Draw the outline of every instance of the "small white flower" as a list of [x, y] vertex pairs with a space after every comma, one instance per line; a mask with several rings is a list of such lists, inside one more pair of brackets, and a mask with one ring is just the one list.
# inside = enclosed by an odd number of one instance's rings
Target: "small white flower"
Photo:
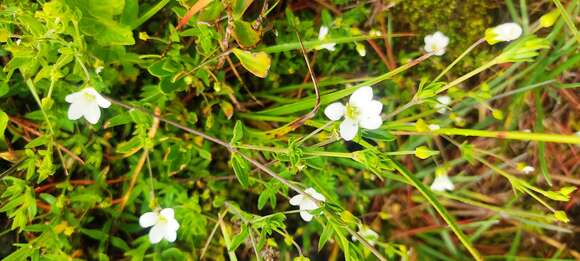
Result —
[[526, 174], [530, 174], [534, 172], [535, 170], [536, 169], [532, 166], [526, 165], [528, 166], [523, 167], [521, 171], [522, 171], [522, 173]]
[[424, 41], [425, 44], [424, 49], [427, 53], [431, 53], [434, 55], [441, 56], [444, 54], [446, 50], [445, 50], [449, 42], [449, 38], [442, 33], [438, 31], [433, 34], [425, 36]]
[[104, 68], [103, 66], [99, 66], [95, 68], [95, 72], [97, 75], [101, 73]]
[[112, 103], [99, 94], [95, 89], [91, 88], [86, 88], [80, 91], [70, 94], [65, 97], [65, 101], [71, 104], [68, 111], [68, 118], [71, 120], [75, 120], [79, 119], [83, 117], [92, 124], [94, 124], [98, 122], [101, 114], [100, 107], [104, 108], [108, 108]]
[[431, 131], [435, 131], [440, 129], [440, 126], [436, 124], [432, 124], [428, 125], [428, 127]]
[[[329, 28], [325, 26], [321, 26], [319, 32], [318, 40], [322, 41], [325, 40], [327, 35], [329, 31]], [[326, 49], [330, 51], [334, 51], [336, 43], [332, 43], [332, 42], [330, 43], [322, 44], [315, 48], [318, 50], [325, 49]]]
[[448, 96], [440, 96], [436, 99], [438, 103], [438, 104], [435, 105], [435, 108], [439, 110], [436, 111], [442, 114], [446, 112], [447, 110], [448, 105], [452, 104], [451, 103], [451, 98]]
[[[302, 194], [298, 194], [290, 199], [290, 204], [294, 206], [299, 206], [300, 211], [300, 215], [304, 221], [310, 222], [314, 216], [308, 212], [314, 210], [319, 208], [319, 207], [316, 201]], [[305, 190], [305, 193], [309, 195], [313, 198], [321, 202], [325, 202], [325, 197], [312, 188], [310, 187]]]
[[373, 100], [373, 89], [367, 85], [356, 90], [350, 97], [349, 102], [346, 106], [339, 102], [332, 103], [325, 108], [324, 113], [330, 120], [335, 121], [340, 119], [344, 116], [344, 120], [340, 125], [340, 134], [343, 139], [348, 141], [353, 139], [357, 134], [359, 126], [365, 129], [373, 130], [379, 128], [382, 124], [381, 112], [382, 110], [383, 104], [376, 100]]
[[[379, 238], [379, 237], [378, 233], [366, 226], [361, 226], [363, 227], [359, 228], [358, 234], [362, 237], [372, 246], [374, 246]], [[358, 241], [358, 239], [354, 236], [353, 236], [350, 238], [354, 241]]]
[[448, 190], [450, 191], [455, 189], [454, 185], [450, 179], [447, 175], [442, 175], [436, 177], [431, 186], [431, 189], [435, 191], [443, 191]]
[[515, 23], [504, 23], [493, 28], [486, 30], [485, 37], [486, 41], [490, 44], [494, 44], [500, 42], [512, 41], [519, 38], [523, 32], [521, 26]]
[[155, 244], [159, 242], [163, 239], [165, 239], [170, 242], [175, 242], [177, 234], [176, 232], [179, 228], [179, 223], [175, 220], [174, 215], [174, 210], [171, 208], [166, 208], [160, 211], [148, 212], [140, 216], [139, 221], [140, 226], [144, 228], [152, 227], [149, 233], [149, 239], [152, 244]]
[[20, 45], [22, 41], [21, 39], [17, 39], [16, 42], [17, 45]]

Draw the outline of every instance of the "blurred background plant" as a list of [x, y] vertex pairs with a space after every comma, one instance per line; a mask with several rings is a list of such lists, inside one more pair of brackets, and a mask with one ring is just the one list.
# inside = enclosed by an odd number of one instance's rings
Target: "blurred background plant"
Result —
[[[218, 0], [140, 1], [135, 0], [39, 1], [5, 0], [0, 5], [0, 58], [4, 68], [0, 73], [0, 167], [0, 217], [3, 260], [60, 260], [64, 259], [111, 260], [225, 260], [332, 260], [393, 259], [416, 260], [515, 259], [523, 258], [580, 259], [578, 187], [579, 180], [578, 65], [578, 1], [478, 1], [374, 1], [320, 0], [312, 1]], [[338, 123], [329, 122], [319, 108], [346, 97], [363, 85], [372, 85], [375, 99], [383, 103], [384, 123], [379, 130], [361, 132], [351, 143], [338, 139]], [[66, 95], [91, 86], [114, 102], [96, 125], [67, 119]], [[137, 218], [156, 208], [173, 208], [180, 226], [176, 242], [151, 245]], [[310, 186], [326, 197], [313, 222], [305, 222], [288, 200]], [[515, 42], [488, 45], [483, 40], [487, 28], [512, 21], [523, 26], [524, 36]], [[451, 39], [443, 56], [423, 55], [423, 37], [440, 30]], [[449, 176], [456, 189], [439, 193], [428, 189], [435, 176]], [[450, 101], [444, 111], [435, 101], [446, 91]], [[329, 28], [326, 36], [319, 35], [321, 25]], [[447, 67], [459, 56], [456, 66]]]

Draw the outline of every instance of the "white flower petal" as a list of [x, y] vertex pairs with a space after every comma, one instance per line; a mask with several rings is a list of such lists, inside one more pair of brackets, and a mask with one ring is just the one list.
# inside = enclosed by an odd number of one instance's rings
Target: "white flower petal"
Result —
[[300, 210], [312, 210], [317, 209], [319, 208], [318, 204], [314, 201], [310, 199], [305, 198], [301, 203], [300, 206]]
[[326, 26], [321, 26], [319, 32], [318, 38], [319, 40], [323, 40], [325, 38], [329, 31], [329, 28]]
[[139, 225], [144, 228], [152, 226], [158, 221], [158, 217], [156, 213], [152, 212], [147, 212], [140, 216], [139, 221]]
[[167, 230], [166, 232], [165, 230], [164, 238], [169, 242], [174, 242], [176, 240], [177, 234], [175, 230]]
[[425, 36], [424, 40], [425, 46], [424, 45], [424, 50], [429, 53], [440, 56], [444, 54], [447, 46], [449, 42], [449, 38], [442, 33], [438, 31], [431, 35], [429, 35]]
[[99, 106], [103, 108], [107, 108], [111, 106], [111, 102], [102, 96], [103, 95], [98, 94], [96, 97], [96, 101]]
[[161, 209], [160, 214], [163, 216], [167, 219], [170, 220], [174, 219], [174, 210], [171, 208], [166, 208], [162, 210]]
[[435, 191], [443, 191], [448, 190], [450, 191], [455, 189], [454, 185], [448, 176], [439, 176], [437, 177], [436, 177], [431, 186], [431, 189]]
[[78, 92], [72, 93], [68, 95], [65, 97], [65, 101], [69, 103], [74, 103], [80, 101], [80, 100], [82, 97], [82, 91], [80, 91]]
[[160, 242], [165, 236], [165, 232], [164, 226], [156, 225], [152, 227], [152, 228], [149, 232], [149, 239], [152, 244], [155, 244]]
[[289, 203], [294, 206], [299, 206], [302, 201], [303, 201], [304, 197], [304, 195], [300, 194], [299, 194], [295, 196], [290, 199]]
[[383, 105], [380, 101], [375, 100], [371, 100], [371, 101], [365, 104], [362, 107], [358, 108], [362, 111], [360, 113], [363, 115], [373, 116], [376, 115], [380, 115], [382, 111]]
[[345, 107], [342, 103], [338, 102], [336, 102], [329, 105], [325, 108], [324, 113], [330, 120], [334, 121], [338, 120], [343, 116], [344, 116], [345, 111]]
[[314, 198], [320, 201], [325, 201], [325, 197], [321, 194], [317, 192], [314, 188], [310, 187], [306, 189], [305, 192]]
[[515, 23], [505, 23], [500, 25], [499, 25], [492, 29], [495, 34], [496, 34], [496, 39], [500, 41], [510, 41], [514, 40], [518, 38], [522, 35], [523, 31], [520, 25], [519, 25]]
[[350, 96], [349, 103], [357, 107], [364, 107], [364, 105], [369, 103], [372, 99], [373, 95], [373, 91], [371, 87], [367, 86], [363, 86], [358, 89]]
[[452, 101], [450, 97], [445, 95], [437, 97], [437, 100], [440, 104], [447, 105], [451, 104], [451, 100]]
[[340, 125], [340, 134], [343, 139], [349, 141], [353, 139], [356, 135], [358, 131], [358, 127], [357, 123], [350, 119], [345, 119]]
[[359, 121], [360, 127], [364, 128], [365, 129], [374, 130], [380, 128], [380, 127], [382, 124], [382, 119], [380, 115], [376, 115], [366, 116], [364, 115], [358, 119]]
[[169, 230], [173, 230], [174, 231], [178, 230], [180, 226], [178, 222], [174, 219], [169, 219], [171, 220], [168, 220], [167, 226]]
[[428, 127], [431, 131], [435, 131], [440, 129], [440, 126], [436, 124], [432, 124], [428, 125]]
[[85, 118], [88, 122], [92, 124], [96, 124], [99, 120], [101, 114], [99, 106], [95, 103], [96, 104], [87, 104], [83, 112]]
[[304, 221], [308, 222], [312, 220], [313, 216], [314, 215], [312, 215], [306, 211], [300, 211], [300, 215]]
[[68, 119], [73, 120], [77, 120], [83, 116], [85, 107], [85, 104], [81, 102], [73, 102], [75, 103], [71, 103], [70, 107], [69, 107], [67, 115]]
[[535, 168], [531, 166], [527, 165], [529, 166], [525, 166], [522, 170], [523, 173], [525, 174], [529, 174], [534, 172], [535, 170]]

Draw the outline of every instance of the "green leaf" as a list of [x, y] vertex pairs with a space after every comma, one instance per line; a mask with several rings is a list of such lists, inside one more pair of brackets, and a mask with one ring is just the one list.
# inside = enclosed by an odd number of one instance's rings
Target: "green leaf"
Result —
[[248, 7], [252, 4], [253, 0], [234, 0], [233, 6], [232, 8], [233, 18], [237, 20], [241, 18]]
[[5, 140], [4, 134], [8, 123], [9, 119], [8, 115], [2, 110], [0, 108], [0, 141], [3, 140]]
[[253, 53], [246, 51], [241, 50], [237, 48], [233, 48], [233, 52], [240, 61], [243, 67], [249, 71], [253, 74], [264, 79], [267, 75], [271, 64], [271, 59], [269, 55], [264, 52]]
[[426, 159], [432, 156], [439, 154], [439, 153], [440, 152], [431, 150], [428, 147], [424, 146], [419, 146], [421, 147], [417, 147], [415, 151], [415, 156], [421, 159]]
[[238, 143], [243, 138], [244, 134], [244, 127], [243, 123], [239, 120], [237, 120], [235, 124], [233, 132], [233, 136], [229, 143], [233, 144]]
[[232, 241], [229, 247], [228, 248], [229, 251], [235, 251], [246, 239], [249, 235], [250, 231], [248, 226], [244, 224], [241, 229], [240, 233], [233, 237]]
[[570, 221], [565, 212], [563, 211], [555, 211], [554, 213], [554, 217], [558, 220], [562, 222], [567, 223]]
[[324, 227], [322, 233], [321, 233], [318, 245], [318, 250], [319, 252], [323, 248], [327, 241], [331, 238], [334, 233], [334, 229], [332, 224], [329, 223], [325, 226]]
[[118, 237], [114, 236], [112, 236], [111, 239], [111, 244], [116, 247], [122, 250], [127, 251], [130, 249], [131, 249], [125, 241]]
[[100, 230], [94, 229], [87, 229], [83, 228], [79, 231], [84, 234], [96, 240], [102, 241], [108, 238], [108, 234]]
[[249, 184], [249, 174], [250, 170], [251, 170], [248, 162], [243, 157], [238, 154], [232, 154], [231, 158], [230, 163], [238, 180], [242, 186], [243, 188], [247, 188]]
[[390, 141], [392, 141], [396, 139], [396, 137], [389, 132], [384, 130], [365, 130], [363, 136], [369, 138], [377, 140]]
[[252, 47], [256, 45], [260, 40], [260, 33], [256, 31], [252, 28], [251, 24], [245, 21], [239, 20], [235, 20], [233, 23], [233, 36], [240, 46], [245, 47]]
[[30, 141], [30, 142], [24, 147], [28, 149], [30, 148], [34, 148], [43, 145], [47, 144], [49, 141], [49, 137], [47, 136], [40, 136]]
[[82, 19], [81, 26], [81, 30], [88, 35], [92, 36], [99, 44], [104, 46], [119, 45], [131, 45], [136, 44], [130, 27], [126, 25], [121, 24], [113, 20], [103, 19], [91, 17], [87, 17]]

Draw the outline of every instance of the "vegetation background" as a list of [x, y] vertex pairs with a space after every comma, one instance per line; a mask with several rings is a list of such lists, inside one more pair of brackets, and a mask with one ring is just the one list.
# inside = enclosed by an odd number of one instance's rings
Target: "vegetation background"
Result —
[[[578, 63], [578, 1], [544, 0], [373, 0], [269, 0], [0, 0], [0, 151], [0, 256], [5, 260], [374, 260], [580, 260], [580, 207], [576, 187], [580, 184]], [[383, 103], [384, 122], [379, 131], [363, 131], [354, 141], [342, 141], [337, 133], [338, 123], [330, 122], [322, 112], [329, 103], [343, 100], [358, 87], [372, 85], [375, 98]], [[88, 87], [94, 88], [113, 102], [96, 125], [67, 119], [66, 95]], [[138, 221], [140, 215], [158, 208], [173, 208], [180, 226], [176, 242], [151, 244]], [[288, 199], [311, 186], [327, 198], [313, 221], [305, 223]], [[522, 25], [525, 36], [511, 43], [487, 44], [482, 40], [487, 29], [508, 21]], [[451, 39], [444, 56], [423, 55], [423, 37], [440, 30]], [[456, 188], [448, 192], [435, 192], [428, 188], [437, 173], [450, 175]], [[452, 101], [446, 113], [437, 113], [435, 97], [446, 90]], [[331, 42], [337, 43], [334, 52], [317, 47]], [[319, 39], [320, 26], [329, 27], [327, 38]], [[534, 166], [535, 172], [522, 174], [523, 166]], [[369, 237], [366, 228], [378, 232], [379, 238]], [[428, 124], [439, 124], [440, 130], [427, 129]]]

